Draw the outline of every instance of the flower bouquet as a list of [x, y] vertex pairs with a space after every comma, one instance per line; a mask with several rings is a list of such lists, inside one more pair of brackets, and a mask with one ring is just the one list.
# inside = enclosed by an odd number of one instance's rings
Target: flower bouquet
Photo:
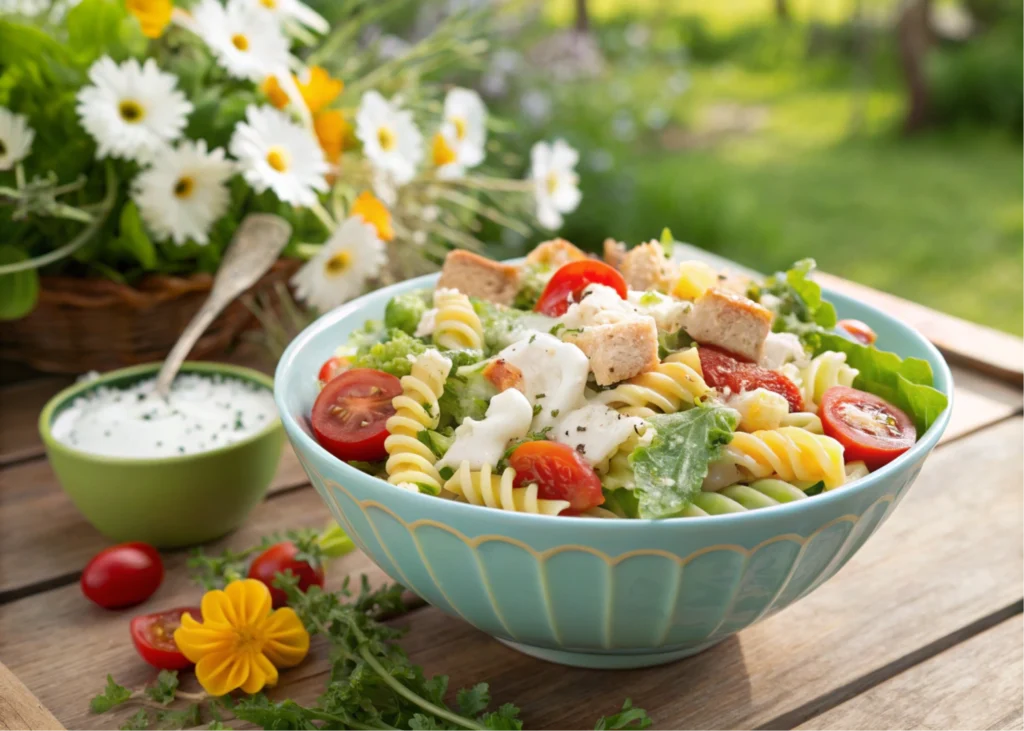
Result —
[[[334, 17], [327, 18], [297, 0], [197, 0], [83, 0], [75, 5], [56, 3], [40, 13], [0, 16], [0, 320], [0, 354], [52, 370], [105, 368], [162, 357], [203, 299], [237, 224], [251, 212], [273, 212], [289, 221], [294, 236], [263, 285], [284, 294], [286, 280], [302, 304], [322, 312], [376, 285], [431, 271], [451, 247], [481, 248], [485, 222], [527, 237], [535, 224], [554, 229], [579, 202], [574, 151], [562, 141], [535, 144], [525, 177], [518, 177], [522, 163], [501, 144], [502, 121], [490, 118], [477, 92], [443, 84], [444, 73], [473, 70], [488, 52], [486, 11], [452, 14], [416, 44], [370, 40], [378, 19], [403, 7], [402, 1], [324, 5]], [[248, 322], [249, 313], [237, 302], [195, 351], [200, 357], [224, 348]]]

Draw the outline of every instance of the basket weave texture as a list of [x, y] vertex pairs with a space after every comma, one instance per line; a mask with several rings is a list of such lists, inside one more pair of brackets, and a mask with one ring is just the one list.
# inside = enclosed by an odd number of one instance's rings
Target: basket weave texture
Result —
[[[0, 359], [23, 363], [43, 372], [71, 374], [109, 370], [163, 359], [210, 292], [213, 280], [212, 275], [196, 273], [187, 277], [150, 275], [134, 286], [96, 278], [41, 277], [39, 303], [27, 317], [0, 323]], [[189, 359], [215, 358], [224, 354], [255, 320], [240, 298], [226, 308], [202, 336], [190, 354]], [[301, 264], [297, 261], [281, 259], [249, 290], [250, 294], [272, 290], [278, 282], [286, 282]]]

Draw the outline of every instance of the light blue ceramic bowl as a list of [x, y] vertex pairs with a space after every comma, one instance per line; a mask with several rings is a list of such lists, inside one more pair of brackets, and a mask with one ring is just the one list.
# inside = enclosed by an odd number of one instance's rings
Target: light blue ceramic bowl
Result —
[[[656, 665], [694, 654], [773, 614], [814, 590], [838, 571], [884, 521], [906, 493], [949, 422], [949, 407], [908, 453], [854, 485], [802, 501], [744, 513], [665, 521], [574, 519], [517, 514], [452, 502], [395, 488], [336, 460], [311, 437], [308, 415], [318, 391], [315, 373], [336, 347], [367, 320], [382, 318], [386, 303], [397, 293], [433, 285], [436, 274], [392, 286], [361, 298], [320, 318], [293, 341], [280, 361], [275, 378], [275, 394], [286, 432], [314, 486], [359, 547], [393, 578], [434, 605], [528, 654], [563, 664], [600, 668], [626, 668]], [[862, 319], [879, 333], [879, 347], [929, 361], [935, 372], [935, 386], [952, 398], [952, 377], [940, 353], [916, 331], [878, 310], [834, 292], [826, 292], [842, 317]]]

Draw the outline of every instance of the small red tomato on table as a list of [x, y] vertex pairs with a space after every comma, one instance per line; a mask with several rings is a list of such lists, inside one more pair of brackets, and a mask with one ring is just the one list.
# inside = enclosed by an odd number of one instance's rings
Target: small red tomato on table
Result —
[[844, 446], [844, 457], [847, 462], [862, 460], [872, 471], [894, 460], [913, 446], [917, 436], [915, 425], [907, 414], [881, 397], [851, 387], [835, 386], [825, 391], [819, 406], [819, 413], [825, 434], [839, 441]]
[[201, 621], [201, 610], [197, 607], [182, 607], [156, 613], [138, 616], [132, 619], [130, 625], [130, 633], [137, 652], [144, 661], [157, 668], [167, 670], [180, 670], [188, 667], [192, 664], [178, 648], [174, 639], [174, 632], [181, 624], [181, 616], [187, 611], [196, 621]]
[[568, 263], [559, 268], [551, 277], [536, 304], [534, 309], [542, 314], [553, 317], [558, 317], [564, 314], [572, 303], [579, 301], [586, 287], [592, 284], [601, 284], [612, 288], [624, 300], [628, 293], [626, 282], [622, 275], [614, 268], [598, 260], [586, 259]]
[[154, 547], [139, 541], [117, 545], [105, 549], [92, 558], [84, 569], [80, 581], [81, 590], [86, 597], [101, 607], [115, 609], [136, 605], [148, 599], [161, 584], [164, 574], [162, 559]]
[[328, 382], [321, 391], [313, 405], [311, 416], [312, 429], [319, 444], [336, 457], [345, 460], [377, 461], [387, 456], [384, 445], [387, 434], [385, 423], [396, 412], [391, 401], [402, 392], [400, 380], [391, 374], [373, 369], [359, 368], [346, 371]]
[[303, 593], [311, 586], [324, 586], [325, 574], [323, 568], [319, 566], [313, 567], [310, 563], [298, 556], [298, 549], [293, 543], [285, 541], [272, 545], [256, 557], [251, 564], [247, 573], [248, 578], [255, 579], [267, 586], [270, 591], [273, 607], [277, 608], [287, 605], [287, 594], [273, 584], [277, 574], [289, 571], [299, 578], [298, 587]]
[[515, 471], [514, 487], [521, 487], [531, 484], [537, 484], [539, 499], [568, 501], [571, 505], [561, 514], [577, 514], [602, 504], [604, 500], [600, 479], [591, 466], [570, 446], [557, 442], [540, 440], [524, 443], [515, 449], [509, 457], [509, 464]]

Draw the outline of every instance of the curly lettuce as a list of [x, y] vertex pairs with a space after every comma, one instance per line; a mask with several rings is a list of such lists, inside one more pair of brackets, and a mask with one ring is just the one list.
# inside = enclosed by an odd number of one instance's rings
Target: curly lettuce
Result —
[[820, 286], [810, 278], [816, 267], [815, 260], [808, 258], [797, 262], [789, 270], [769, 276], [762, 285], [753, 285], [748, 293], [752, 299], [761, 303], [774, 312], [775, 316], [773, 328], [776, 332], [791, 332], [799, 334], [819, 328], [832, 329], [837, 323], [836, 311], [831, 303], [823, 299]]
[[399, 329], [410, 335], [414, 334], [423, 315], [431, 305], [432, 299], [432, 291], [428, 289], [423, 289], [397, 295], [390, 300], [386, 306], [384, 323], [386, 328], [393, 329]]

